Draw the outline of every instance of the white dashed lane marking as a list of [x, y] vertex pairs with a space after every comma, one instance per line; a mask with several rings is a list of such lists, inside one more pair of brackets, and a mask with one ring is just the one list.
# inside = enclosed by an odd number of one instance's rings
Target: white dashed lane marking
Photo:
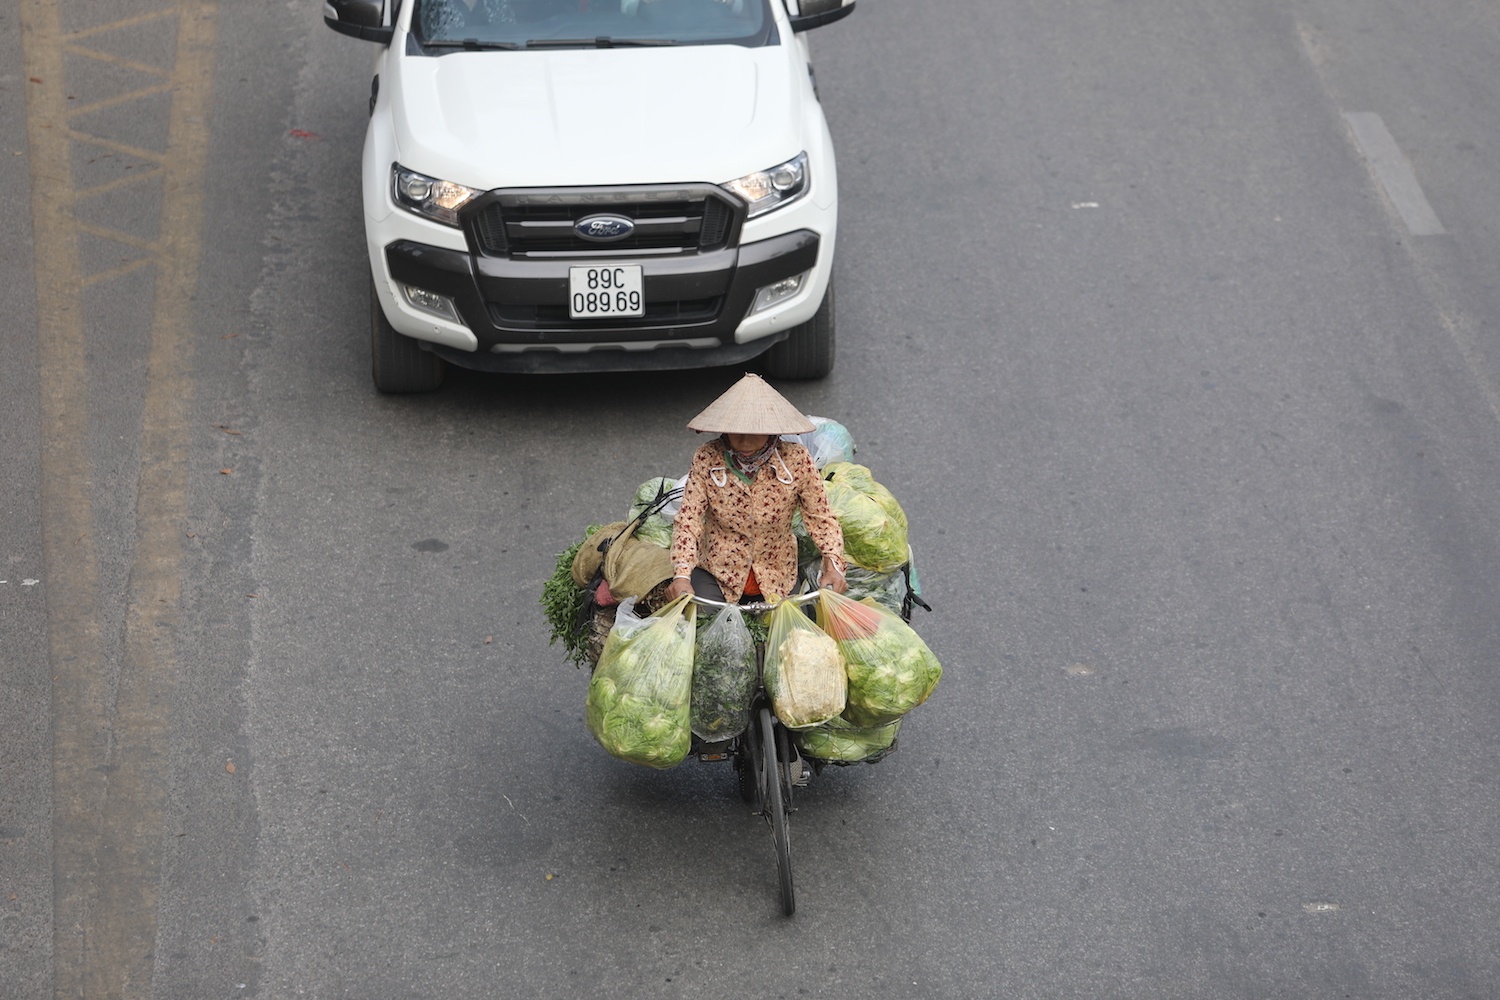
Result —
[[1378, 114], [1366, 112], [1351, 112], [1344, 115], [1364, 156], [1393, 206], [1412, 235], [1444, 235], [1446, 231], [1428, 202], [1416, 178], [1413, 168]]

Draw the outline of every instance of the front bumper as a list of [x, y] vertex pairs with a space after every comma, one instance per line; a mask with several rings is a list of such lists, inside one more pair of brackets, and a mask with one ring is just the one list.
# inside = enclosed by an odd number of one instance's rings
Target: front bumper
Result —
[[[759, 355], [786, 336], [787, 328], [741, 344], [736, 337], [759, 288], [814, 270], [818, 262], [821, 238], [811, 230], [798, 230], [748, 244], [675, 257], [610, 257], [605, 262], [642, 264], [646, 317], [575, 320], [568, 318], [569, 267], [601, 261], [575, 258], [510, 259], [442, 248], [403, 239], [384, 246], [384, 262], [391, 281], [450, 297], [475, 344], [473, 351], [456, 347], [454, 339], [423, 336], [424, 329], [436, 330], [430, 317], [416, 317], [412, 335], [428, 341], [431, 349], [455, 365], [489, 371], [554, 372], [660, 370], [716, 366], [740, 362]], [[391, 304], [401, 311], [411, 310], [393, 291]], [[412, 327], [390, 316], [397, 329]]]

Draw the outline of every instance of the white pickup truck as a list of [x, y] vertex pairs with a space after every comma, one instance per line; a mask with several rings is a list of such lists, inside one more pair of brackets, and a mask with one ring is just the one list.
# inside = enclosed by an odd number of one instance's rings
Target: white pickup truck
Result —
[[378, 44], [363, 160], [363, 200], [371, 279], [373, 382], [382, 393], [430, 391], [441, 385], [445, 364], [505, 372], [604, 372], [737, 365], [755, 358], [765, 376], [795, 379], [821, 378], [833, 367], [835, 320], [832, 276], [837, 212], [835, 153], [814, 84], [804, 31], [850, 14], [854, 0], [325, 0], [324, 21], [338, 32]]

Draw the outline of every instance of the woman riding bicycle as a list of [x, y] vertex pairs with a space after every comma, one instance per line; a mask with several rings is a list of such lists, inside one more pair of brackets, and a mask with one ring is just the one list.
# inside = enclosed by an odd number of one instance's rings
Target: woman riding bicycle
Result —
[[797, 545], [792, 518], [800, 510], [804, 526], [822, 556], [818, 585], [842, 594], [846, 589], [842, 532], [811, 456], [802, 445], [781, 440], [780, 435], [811, 432], [815, 427], [800, 411], [759, 377], [749, 373], [688, 423], [690, 430], [720, 435], [696, 450], [684, 488], [681, 508], [674, 520], [671, 550], [674, 576], [668, 589], [670, 599], [690, 594], [715, 600], [737, 601], [744, 597], [779, 599], [791, 593], [797, 584]]

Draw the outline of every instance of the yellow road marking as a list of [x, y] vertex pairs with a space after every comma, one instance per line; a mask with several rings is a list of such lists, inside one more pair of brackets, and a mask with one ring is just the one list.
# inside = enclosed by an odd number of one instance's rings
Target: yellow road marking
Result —
[[77, 226], [78, 231], [110, 240], [155, 254], [161, 252], [166, 245], [161, 241], [148, 241], [127, 233], [108, 227], [78, 221]]
[[146, 267], [155, 265], [156, 261], [146, 258], [139, 258], [128, 263], [109, 270], [96, 273], [85, 277], [81, 283], [85, 288], [121, 277]]
[[67, 116], [60, 28], [56, 6], [44, 0], [27, 0], [21, 4], [25, 76], [33, 82], [27, 89], [41, 402], [41, 483], [49, 647], [52, 665], [54, 913], [53, 957], [57, 997], [82, 996], [77, 972], [84, 963], [84, 924], [92, 904], [93, 822], [103, 798], [105, 776], [95, 767], [107, 750], [108, 731], [101, 723], [108, 689], [100, 629], [99, 575], [90, 492], [90, 469], [86, 441], [88, 395], [77, 241], [71, 230], [71, 187], [68, 133], [59, 126]]
[[104, 34], [174, 17], [178, 12], [176, 8], [170, 8], [138, 15], [76, 31], [68, 35], [68, 41], [76, 41]]
[[166, 159], [164, 154], [69, 129], [64, 133], [68, 139], [138, 159], [159, 164], [166, 164]]
[[[70, 34], [62, 31], [58, 0], [25, 0], [20, 4], [26, 77], [34, 80], [27, 92], [42, 408], [42, 488], [50, 653], [53, 668], [54, 844], [54, 994], [60, 998], [149, 997], [153, 975], [171, 700], [177, 669], [176, 633], [183, 554], [193, 347], [192, 313], [198, 265], [217, 10], [211, 2], [189, 2]], [[133, 562], [130, 569], [121, 657], [116, 671], [101, 631], [100, 568], [94, 540], [83, 288], [154, 266], [155, 292], [142, 423]], [[166, 151], [148, 150], [94, 136], [67, 124], [79, 116], [164, 92], [171, 91]], [[77, 219], [81, 199], [157, 179], [168, 193], [155, 242]], [[67, 53], [167, 78], [165, 83], [69, 108], [65, 73]], [[82, 43], [151, 21], [176, 32], [173, 67], [168, 71], [90, 49]], [[71, 186], [73, 144], [95, 146], [159, 166], [79, 193]], [[148, 257], [84, 279], [77, 240], [82, 233], [105, 237], [147, 252]]]
[[170, 92], [172, 85], [168, 80], [160, 84], [117, 95], [94, 102], [76, 106], [72, 110], [72, 116], [78, 116], [115, 107], [149, 96], [153, 96], [161, 93]]
[[146, 180], [164, 176], [166, 172], [159, 167], [153, 167], [148, 170], [141, 171], [89, 188], [81, 189], [76, 192], [76, 198], [81, 201], [96, 197], [124, 187], [139, 184]]

